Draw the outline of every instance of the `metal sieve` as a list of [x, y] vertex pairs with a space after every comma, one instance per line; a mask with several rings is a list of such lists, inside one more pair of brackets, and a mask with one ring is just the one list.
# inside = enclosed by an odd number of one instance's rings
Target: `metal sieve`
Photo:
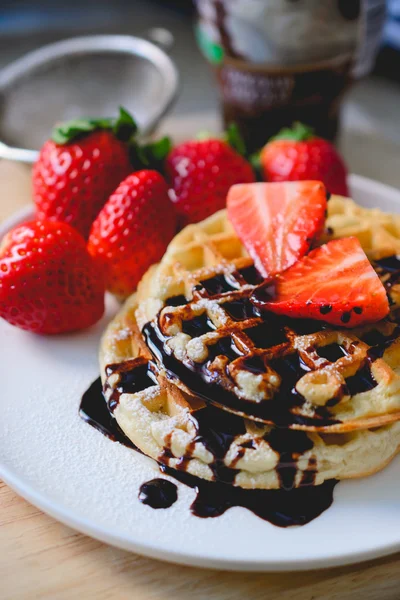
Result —
[[[177, 93], [179, 82], [176, 67], [167, 54], [158, 46], [144, 39], [123, 35], [95, 35], [74, 38], [50, 44], [27, 54], [0, 71], [0, 158], [4, 158], [31, 163], [35, 161], [40, 147], [47, 138], [53, 125], [59, 121], [88, 116], [115, 116], [120, 105], [124, 106], [135, 118], [143, 135], [150, 134], [171, 105]], [[165, 30], [155, 29], [159, 41], [159, 32], [170, 33]]]

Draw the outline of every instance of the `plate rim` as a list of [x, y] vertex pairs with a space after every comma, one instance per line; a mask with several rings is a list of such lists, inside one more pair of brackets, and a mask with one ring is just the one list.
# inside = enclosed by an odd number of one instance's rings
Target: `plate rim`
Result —
[[[265, 561], [220, 558], [217, 562], [211, 558], [193, 553], [174, 551], [166, 551], [158, 548], [151, 543], [147, 544], [133, 541], [132, 536], [116, 535], [106, 526], [100, 526], [94, 521], [76, 515], [72, 509], [66, 508], [58, 502], [49, 499], [41, 492], [37, 492], [33, 486], [27, 483], [10, 469], [2, 463], [0, 458], [0, 478], [20, 496], [44, 512], [65, 525], [107, 544], [151, 558], [184, 565], [205, 568], [233, 571], [264, 572], [285, 572], [304, 571], [328, 568], [359, 563], [390, 555], [400, 550], [400, 536], [398, 542], [382, 544], [368, 550], [344, 552], [329, 557], [312, 559], [299, 557], [295, 562], [269, 559]], [[364, 189], [375, 190], [377, 195], [381, 194], [398, 198], [400, 213], [400, 190], [396, 188], [363, 176], [351, 174], [349, 178], [350, 187]], [[0, 224], [0, 239], [14, 226], [33, 216], [33, 207], [29, 205], [17, 211]]]

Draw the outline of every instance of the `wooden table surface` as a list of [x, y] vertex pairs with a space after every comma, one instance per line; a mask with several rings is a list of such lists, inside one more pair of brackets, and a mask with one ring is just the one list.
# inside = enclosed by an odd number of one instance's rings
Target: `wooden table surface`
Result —
[[[0, 600], [37, 599], [64, 599], [77, 598], [154, 600], [159, 599], [190, 600], [276, 600], [400, 600], [400, 554], [356, 566], [293, 574], [269, 574], [231, 573], [171, 565], [142, 557], [110, 547], [77, 532], [57, 522], [16, 495], [13, 491], [0, 481]], [[0, 161], [0, 221], [30, 201], [30, 176], [25, 167]]]

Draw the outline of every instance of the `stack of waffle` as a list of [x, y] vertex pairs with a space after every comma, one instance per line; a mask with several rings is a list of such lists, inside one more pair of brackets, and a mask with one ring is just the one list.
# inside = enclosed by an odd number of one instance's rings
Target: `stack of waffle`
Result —
[[175, 237], [161, 262], [150, 269], [143, 279], [136, 294], [130, 297], [103, 336], [100, 357], [104, 393], [110, 410], [126, 435], [143, 453], [174, 469], [187, 472], [199, 478], [249, 489], [289, 489], [307, 485], [320, 485], [326, 480], [366, 476], [383, 468], [397, 453], [400, 447], [400, 266], [400, 217], [361, 208], [348, 199], [334, 197], [330, 199], [325, 242], [335, 237], [357, 236], [387, 290], [391, 305], [390, 315], [380, 322], [353, 329], [339, 329], [319, 321], [289, 318], [258, 312], [248, 298], [262, 280], [223, 211], [198, 224], [189, 226]]

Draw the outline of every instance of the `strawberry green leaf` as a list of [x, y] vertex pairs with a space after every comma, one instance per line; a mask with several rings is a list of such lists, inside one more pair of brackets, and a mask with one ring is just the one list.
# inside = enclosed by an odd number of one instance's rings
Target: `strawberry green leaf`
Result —
[[86, 135], [98, 129], [110, 129], [112, 126], [112, 119], [75, 119], [70, 121], [56, 125], [53, 129], [52, 134], [52, 139], [58, 144], [66, 144], [75, 139], [84, 135]]
[[130, 140], [137, 132], [138, 128], [132, 116], [124, 109], [120, 106], [118, 118], [98, 118], [100, 119], [86, 118], [76, 119], [56, 125], [52, 132], [52, 140], [60, 145], [64, 145], [76, 140], [97, 130], [111, 130], [118, 139], [125, 142]]
[[235, 150], [241, 155], [244, 156], [246, 155], [246, 147], [245, 143], [236, 123], [230, 123], [227, 128], [223, 139]]
[[262, 165], [261, 160], [261, 152], [257, 151], [248, 156], [248, 160], [250, 163], [256, 175], [257, 181], [263, 181]]
[[129, 143], [130, 159], [132, 164], [136, 169], [149, 168], [163, 172], [163, 164], [166, 157], [169, 153], [172, 147], [172, 143], [170, 138], [166, 136], [156, 141], [141, 145], [133, 140]]
[[306, 125], [299, 122], [295, 122], [290, 128], [284, 128], [275, 136], [270, 139], [270, 141], [282, 140], [305, 141], [313, 137], [314, 135], [314, 130], [310, 127]]
[[142, 147], [150, 159], [159, 160], [164, 160], [171, 150], [172, 148], [172, 144], [171, 139], [167, 135], [155, 141]]
[[136, 123], [131, 114], [126, 111], [123, 107], [119, 107], [119, 115], [114, 124], [113, 125], [113, 131], [115, 135], [119, 140], [124, 141], [129, 141], [138, 131], [138, 127]]

